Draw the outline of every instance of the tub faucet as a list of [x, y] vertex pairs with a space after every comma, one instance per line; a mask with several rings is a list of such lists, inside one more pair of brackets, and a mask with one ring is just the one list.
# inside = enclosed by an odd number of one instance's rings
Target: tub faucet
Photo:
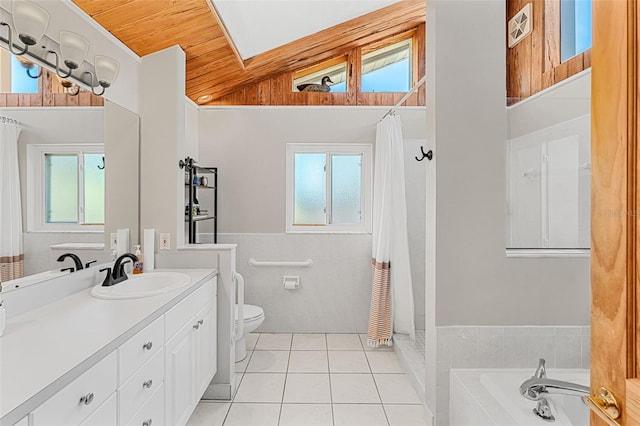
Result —
[[533, 376], [522, 383], [520, 387], [520, 392], [522, 396], [530, 400], [539, 401], [545, 399], [546, 395], [551, 394], [561, 394], [579, 396], [583, 396], [590, 395], [590, 389], [588, 386], [557, 380], [547, 378], [545, 363], [545, 359], [540, 358], [538, 366]]
[[[70, 257], [73, 261], [75, 265], [75, 271], [82, 270], [83, 266], [82, 262], [79, 257], [75, 254], [71, 253], [65, 253], [57, 258], [58, 263], [59, 262], [63, 262], [67, 257]], [[63, 270], [69, 270], [74, 273], [74, 268], [66, 268]]]
[[574, 383], [546, 378], [539, 378], [533, 377], [524, 381], [520, 386], [520, 392], [522, 396], [530, 400], [537, 401], [549, 394], [559, 394], [579, 396], [581, 397], [590, 395], [590, 387]]
[[544, 358], [540, 358], [538, 366], [534, 374], [533, 378], [545, 378], [547, 377], [545, 364], [546, 362]]

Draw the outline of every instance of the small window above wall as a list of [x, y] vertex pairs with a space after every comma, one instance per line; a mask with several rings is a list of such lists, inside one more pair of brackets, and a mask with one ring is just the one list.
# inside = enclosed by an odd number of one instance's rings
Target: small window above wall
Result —
[[560, 27], [560, 35], [561, 43], [560, 47], [561, 63], [590, 48], [592, 44], [592, 37], [591, 0], [561, 0], [560, 7], [560, 16], [561, 20]]
[[38, 79], [30, 77], [27, 72], [31, 73], [35, 78], [39, 73], [39, 67], [33, 63], [23, 60], [22, 57], [16, 56], [4, 49], [0, 49], [0, 93], [38, 93]]
[[[313, 91], [343, 93], [347, 91], [347, 65], [346, 58], [340, 57], [322, 63], [306, 69], [295, 72], [293, 76], [292, 92]], [[329, 80], [323, 84], [323, 77], [329, 77]]]
[[409, 38], [400, 42], [389, 45], [364, 54], [362, 57], [362, 73], [361, 92], [408, 92], [412, 84], [412, 39]]

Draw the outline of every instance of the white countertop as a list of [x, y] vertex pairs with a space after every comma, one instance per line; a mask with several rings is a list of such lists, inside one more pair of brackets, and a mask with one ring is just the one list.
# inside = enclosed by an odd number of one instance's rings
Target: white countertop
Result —
[[217, 274], [217, 270], [172, 270], [188, 274], [191, 278], [191, 285], [167, 293], [145, 298], [122, 300], [105, 300], [92, 297], [89, 288], [18, 316], [8, 321], [3, 335], [0, 339], [0, 419], [3, 425], [12, 423], [19, 420], [97, 362], [203, 284]]

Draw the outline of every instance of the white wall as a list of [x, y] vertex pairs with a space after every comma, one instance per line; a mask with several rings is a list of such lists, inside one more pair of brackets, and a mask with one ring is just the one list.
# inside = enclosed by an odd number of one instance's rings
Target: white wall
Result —
[[437, 325], [587, 325], [589, 321], [589, 260], [584, 258], [526, 259], [506, 259], [505, 254], [505, 190], [506, 186], [504, 142], [506, 138], [505, 77], [505, 3], [497, 0], [451, 0], [436, 2], [436, 35], [435, 80], [436, 88], [434, 108], [427, 111], [433, 115], [434, 126], [428, 129], [430, 137], [436, 144], [435, 158], [437, 163], [436, 214], [436, 283]]
[[[285, 234], [285, 147], [287, 142], [307, 143], [375, 143], [375, 124], [388, 109], [382, 108], [270, 107], [240, 108], [202, 108], [199, 115], [199, 161], [201, 165], [218, 167], [220, 243], [238, 243], [238, 271], [245, 277], [247, 302], [263, 306], [266, 318], [261, 331], [304, 332], [366, 332], [370, 299], [370, 277], [371, 235]], [[423, 108], [401, 109], [404, 139], [423, 139], [425, 134], [425, 114]], [[301, 260], [312, 257], [315, 266], [309, 268], [257, 268], [248, 266], [247, 262], [250, 257], [263, 260]], [[296, 291], [283, 290], [282, 279], [283, 275], [300, 275], [302, 287]], [[406, 157], [411, 159], [420, 152], [416, 142], [406, 145]], [[425, 163], [410, 164], [412, 182], [419, 180], [420, 171], [413, 168]], [[423, 304], [416, 303], [416, 314], [424, 315]], [[419, 247], [423, 238], [412, 241]], [[411, 231], [419, 233], [419, 225]], [[421, 262], [414, 268], [423, 269]], [[418, 254], [419, 263], [425, 257]], [[423, 280], [415, 285], [423, 286]]]

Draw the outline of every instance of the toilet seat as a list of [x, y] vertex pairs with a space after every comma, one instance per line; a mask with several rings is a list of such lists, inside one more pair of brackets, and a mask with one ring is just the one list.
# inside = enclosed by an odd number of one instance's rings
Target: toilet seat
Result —
[[[264, 312], [262, 308], [258, 306], [246, 304], [243, 307], [243, 322], [247, 322], [254, 321], [260, 318], [264, 318]], [[238, 310], [236, 309], [234, 314], [236, 323], [238, 320]]]

